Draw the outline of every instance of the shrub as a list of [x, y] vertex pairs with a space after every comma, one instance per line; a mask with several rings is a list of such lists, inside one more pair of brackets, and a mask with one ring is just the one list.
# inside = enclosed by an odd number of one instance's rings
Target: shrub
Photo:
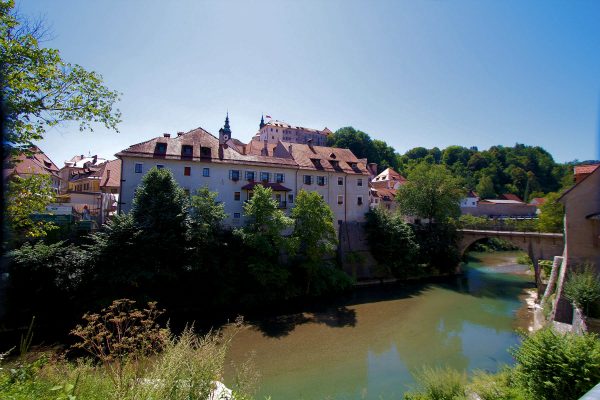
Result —
[[450, 368], [438, 368], [425, 367], [414, 375], [417, 382], [417, 391], [404, 394], [405, 400], [466, 400], [466, 389], [467, 377], [465, 372], [460, 372]]
[[573, 302], [577, 306], [585, 310], [585, 314], [588, 315], [590, 304], [599, 299], [600, 299], [600, 278], [591, 265], [585, 265], [574, 270], [570, 273], [564, 286], [564, 293], [566, 298]]
[[482, 371], [475, 372], [471, 382], [468, 387], [468, 392], [477, 394], [481, 400], [524, 400], [520, 390], [514, 385], [512, 377], [512, 371], [509, 367], [495, 374], [489, 374]]
[[525, 338], [521, 346], [512, 352], [517, 364], [514, 371], [515, 381], [532, 399], [541, 400], [564, 400], [577, 399], [584, 394], [600, 381], [600, 342], [595, 334], [585, 334], [581, 336], [570, 334], [559, 334], [550, 329], [543, 329]]

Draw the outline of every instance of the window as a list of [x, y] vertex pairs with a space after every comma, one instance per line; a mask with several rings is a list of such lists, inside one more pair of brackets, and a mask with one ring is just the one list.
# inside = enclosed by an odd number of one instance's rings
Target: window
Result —
[[234, 200], [236, 201], [240, 201], [241, 195], [241, 193], [239, 192], [234, 192]]
[[344, 196], [342, 195], [338, 195], [337, 197], [337, 201], [338, 205], [342, 205], [344, 201]]
[[304, 184], [307, 185], [311, 185], [312, 183], [312, 178], [314, 178], [310, 175], [304, 175]]
[[187, 166], [185, 167], [184, 168], [184, 176], [190, 176], [191, 174], [191, 167]]
[[363, 180], [362, 178], [358, 178], [357, 182], [357, 186], [363, 186]]
[[288, 201], [289, 203], [293, 203], [294, 201], [294, 195], [292, 194], [288, 194]]
[[260, 175], [260, 180], [264, 182], [269, 182], [270, 178], [270, 173], [268, 172], [261, 172]]
[[234, 213], [234, 217], [235, 219], [239, 219], [241, 216], [241, 214], [239, 213]]
[[167, 143], [156, 143], [155, 152], [157, 154], [166, 154], [167, 147]]
[[164, 167], [165, 166], [161, 164], [157, 164], [156, 167], [158, 169], [163, 169]]
[[135, 166], [135, 173], [142, 173], [142, 164], [140, 163], [136, 163]]
[[357, 205], [359, 206], [363, 205], [363, 198], [362, 196], [358, 196], [357, 199]]
[[211, 148], [209, 147], [201, 147], [201, 157], [211, 157]]
[[277, 183], [281, 183], [285, 182], [285, 177], [284, 173], [275, 173], [275, 180]]
[[247, 171], [245, 172], [246, 178], [246, 180], [250, 181], [254, 181], [255, 179], [255, 172], [253, 171]]
[[240, 171], [238, 170], [230, 170], [229, 173], [229, 178], [234, 181], [238, 181], [240, 178]]
[[182, 157], [192, 157], [193, 155], [193, 146], [191, 145], [182, 145], [182, 151], [181, 153]]
[[326, 182], [326, 177], [324, 176], [317, 176], [317, 185], [321, 186], [325, 186]]
[[210, 169], [208, 168], [203, 168], [203, 177], [209, 177], [210, 175]]
[[344, 181], [343, 177], [338, 177], [338, 186], [342, 186], [344, 185]]

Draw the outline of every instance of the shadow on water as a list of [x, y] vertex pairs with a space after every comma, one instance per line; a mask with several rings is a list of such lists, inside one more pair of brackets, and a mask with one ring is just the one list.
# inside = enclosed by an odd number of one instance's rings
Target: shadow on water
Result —
[[284, 315], [264, 316], [249, 319], [250, 324], [259, 330], [265, 337], [279, 338], [289, 335], [297, 326], [309, 323], [323, 324], [332, 328], [355, 327], [357, 322], [356, 310], [349, 308], [353, 305], [411, 298], [419, 295], [430, 283], [419, 282], [408, 284], [403, 283], [391, 284], [385, 284], [374, 286], [355, 288], [352, 292], [342, 295], [335, 299], [322, 299], [316, 300], [311, 304], [302, 308], [306, 311], [289, 313]]

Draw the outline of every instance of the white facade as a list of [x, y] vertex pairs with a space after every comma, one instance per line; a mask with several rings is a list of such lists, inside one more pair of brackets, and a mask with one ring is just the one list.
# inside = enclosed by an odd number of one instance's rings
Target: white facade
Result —
[[[244, 222], [243, 211], [244, 202], [250, 198], [254, 185], [263, 183], [273, 189], [273, 197], [280, 203], [280, 208], [288, 213], [295, 203], [298, 193], [302, 190], [318, 192], [330, 206], [337, 222], [362, 221], [369, 207], [369, 176], [365, 165], [346, 149], [335, 149], [295, 144], [293, 148], [279, 143], [281, 154], [268, 156], [248, 154], [220, 140], [199, 128], [173, 138], [167, 136], [136, 144], [116, 155], [122, 160], [121, 180], [119, 210], [128, 213], [131, 209], [135, 191], [145, 174], [153, 167], [170, 169], [177, 183], [192, 195], [203, 186], [218, 194], [217, 200], [223, 203], [228, 217], [225, 222], [229, 226], [242, 226]], [[323, 160], [318, 170], [311, 161], [316, 158]], [[155, 152], [160, 148], [160, 153]]]
[[280, 142], [306, 144], [311, 140], [313, 145], [318, 146], [327, 146], [327, 136], [332, 133], [329, 129], [325, 128], [321, 131], [314, 129], [297, 126], [293, 126], [283, 121], [270, 120], [260, 128], [259, 132], [254, 136], [253, 140], [258, 140], [262, 142], [275, 143]]

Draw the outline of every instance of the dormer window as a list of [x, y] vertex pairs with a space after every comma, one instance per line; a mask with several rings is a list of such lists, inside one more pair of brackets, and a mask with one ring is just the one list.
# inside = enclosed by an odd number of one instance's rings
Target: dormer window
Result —
[[339, 167], [339, 161], [335, 160], [330, 160], [330, 163], [334, 169], [338, 169]]
[[201, 157], [211, 157], [211, 149], [210, 147], [206, 147], [202, 146], [201, 149]]
[[331, 153], [330, 156], [330, 158], [335, 159], [336, 159], [336, 155], [333, 153]]
[[311, 162], [312, 162], [316, 169], [323, 169], [323, 167], [320, 159], [311, 158]]
[[193, 146], [191, 145], [182, 145], [182, 148], [181, 153], [182, 157], [192, 157], [193, 155]]
[[158, 142], [160, 143], [156, 143], [155, 152], [155, 154], [166, 154], [167, 150], [167, 143], [166, 143]]

